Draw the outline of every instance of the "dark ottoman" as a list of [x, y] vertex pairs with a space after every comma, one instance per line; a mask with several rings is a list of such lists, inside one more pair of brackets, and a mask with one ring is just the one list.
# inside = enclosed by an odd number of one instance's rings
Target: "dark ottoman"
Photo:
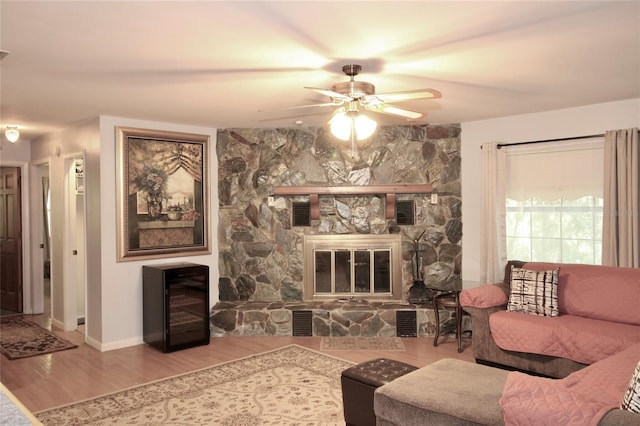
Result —
[[397, 378], [417, 369], [417, 367], [401, 362], [383, 358], [379, 358], [358, 364], [343, 371], [341, 377], [344, 413], [344, 417], [347, 425], [360, 426], [374, 426], [376, 422], [373, 406], [374, 393], [377, 388]]

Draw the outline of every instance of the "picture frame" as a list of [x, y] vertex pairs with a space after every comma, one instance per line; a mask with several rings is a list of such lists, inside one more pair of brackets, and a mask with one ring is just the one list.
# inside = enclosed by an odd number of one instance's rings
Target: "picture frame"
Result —
[[116, 127], [117, 207], [117, 235], [118, 241], [117, 262], [136, 260], [210, 254], [209, 169], [209, 136], [196, 134], [125, 127]]

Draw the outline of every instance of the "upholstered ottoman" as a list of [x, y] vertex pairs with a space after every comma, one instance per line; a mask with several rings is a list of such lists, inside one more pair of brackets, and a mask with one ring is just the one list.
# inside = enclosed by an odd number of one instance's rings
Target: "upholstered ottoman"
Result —
[[376, 424], [376, 420], [373, 408], [374, 393], [377, 388], [401, 376], [417, 369], [417, 367], [401, 362], [383, 358], [379, 358], [358, 364], [343, 371], [341, 377], [344, 413], [346, 425], [361, 426], [372, 426]]
[[412, 372], [377, 389], [374, 399], [374, 408], [378, 426], [458, 425], [504, 425], [499, 401], [509, 372], [491, 367], [454, 359], [443, 359]]

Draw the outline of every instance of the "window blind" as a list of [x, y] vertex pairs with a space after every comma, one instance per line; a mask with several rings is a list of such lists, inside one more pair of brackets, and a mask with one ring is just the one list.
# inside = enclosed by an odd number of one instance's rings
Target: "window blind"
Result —
[[560, 142], [552, 144], [505, 147], [506, 151], [506, 197], [513, 200], [521, 201], [533, 198], [537, 198], [551, 201], [559, 199], [576, 199], [584, 196], [591, 195], [602, 197], [603, 189], [604, 163], [603, 138], [598, 137], [586, 141]]

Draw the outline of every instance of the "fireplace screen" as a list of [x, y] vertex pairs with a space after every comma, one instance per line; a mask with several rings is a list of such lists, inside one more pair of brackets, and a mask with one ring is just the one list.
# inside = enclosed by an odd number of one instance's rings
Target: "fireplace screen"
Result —
[[389, 249], [375, 250], [362, 249], [354, 250], [315, 250], [315, 293], [320, 294], [382, 294], [391, 295], [392, 286], [390, 261], [391, 254]]
[[394, 299], [401, 290], [394, 288], [394, 281], [399, 288], [401, 274], [400, 239], [395, 236], [328, 236], [310, 236], [305, 238], [305, 299], [358, 297], [359, 298], [379, 298]]

